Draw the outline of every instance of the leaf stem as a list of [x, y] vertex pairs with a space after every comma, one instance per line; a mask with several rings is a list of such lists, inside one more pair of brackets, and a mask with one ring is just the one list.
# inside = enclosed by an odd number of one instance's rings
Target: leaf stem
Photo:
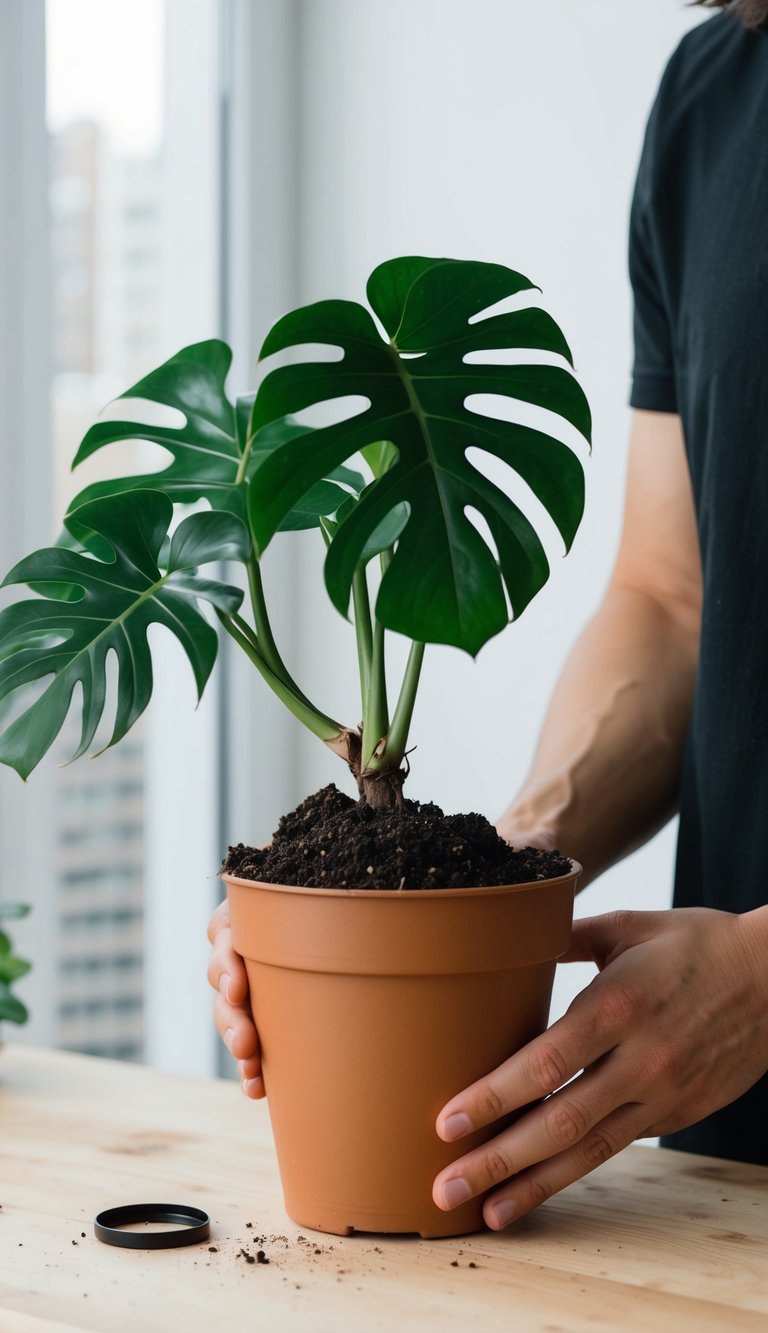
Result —
[[246, 563], [249, 588], [256, 632], [260, 651], [267, 664], [274, 673], [284, 679], [286, 683], [293, 685], [288, 672], [281, 658], [272, 633], [267, 611], [259, 563], [252, 551]]
[[251, 660], [266, 682], [281, 701], [311, 732], [325, 742], [336, 748], [335, 742], [341, 742], [348, 731], [343, 726], [311, 705], [304, 696], [297, 693], [273, 671], [260, 652], [252, 633], [239, 616], [230, 616], [217, 609], [216, 614], [225, 630]]
[[364, 713], [370, 687], [373, 645], [373, 635], [366, 569], [361, 563], [355, 571], [352, 586], [355, 631], [356, 635], [362, 704]]
[[276, 645], [268, 616], [259, 562], [253, 551], [246, 563], [250, 595], [256, 633], [255, 638], [257, 648], [263, 660], [270, 669], [296, 697], [302, 700], [312, 709], [312, 704], [294, 680], [284, 662]]
[[384, 756], [388, 766], [400, 766], [405, 754], [416, 698], [424, 655], [425, 644], [413, 641], [411, 646], [400, 691], [388, 736]]
[[389, 722], [388, 717], [385, 662], [385, 627], [374, 617], [373, 636], [369, 687], [364, 703], [362, 752], [361, 757], [361, 774], [371, 771], [376, 771], [385, 766], [375, 753], [382, 740], [386, 742]]
[[[245, 443], [238, 467], [235, 479], [235, 486], [239, 486], [245, 481], [256, 432], [252, 428], [250, 420], [249, 423]], [[235, 424], [235, 433], [237, 436], [237, 427]]]

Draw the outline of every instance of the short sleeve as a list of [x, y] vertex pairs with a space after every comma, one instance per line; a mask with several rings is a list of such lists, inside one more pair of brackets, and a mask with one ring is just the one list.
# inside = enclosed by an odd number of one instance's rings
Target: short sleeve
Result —
[[669, 312], [663, 297], [663, 270], [659, 241], [660, 231], [655, 202], [659, 193], [654, 188], [654, 169], [657, 158], [656, 144], [658, 108], [658, 99], [649, 119], [631, 207], [629, 241], [629, 271], [634, 301], [633, 331], [634, 335], [634, 359], [630, 403], [635, 408], [668, 412], [677, 412], [676, 372]]

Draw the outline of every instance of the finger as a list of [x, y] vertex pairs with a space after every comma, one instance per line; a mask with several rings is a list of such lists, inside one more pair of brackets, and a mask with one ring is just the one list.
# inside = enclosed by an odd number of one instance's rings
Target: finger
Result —
[[262, 1072], [261, 1065], [261, 1056], [259, 1052], [253, 1056], [246, 1059], [238, 1060], [238, 1070], [241, 1080], [245, 1080], [260, 1077]]
[[647, 1110], [637, 1102], [623, 1106], [601, 1121], [576, 1145], [548, 1161], [525, 1170], [485, 1201], [483, 1209], [484, 1219], [489, 1227], [498, 1230], [528, 1213], [555, 1194], [589, 1173], [638, 1138], [646, 1134]]
[[240, 1075], [242, 1092], [251, 1099], [259, 1100], [266, 1096], [265, 1088], [261, 1065], [261, 1056], [259, 1052], [255, 1056], [238, 1061], [238, 1071]]
[[610, 913], [574, 920], [570, 948], [557, 961], [562, 962], [595, 962], [601, 969], [614, 956], [630, 946], [651, 938], [668, 915], [662, 912], [615, 911]]
[[229, 901], [226, 897], [217, 907], [211, 917], [207, 929], [207, 934], [209, 941], [213, 944], [220, 929], [224, 926], [229, 927], [231, 923], [230, 920], [230, 910]]
[[227, 1003], [222, 995], [218, 995], [214, 1003], [214, 1021], [218, 1031], [232, 1055], [237, 1059], [254, 1059], [259, 1053], [258, 1035], [252, 1019], [244, 1008]]
[[591, 1129], [624, 1103], [626, 1081], [609, 1056], [607, 1062], [576, 1079], [559, 1092], [525, 1114], [517, 1122], [448, 1167], [435, 1179], [433, 1197], [438, 1206], [448, 1209], [499, 1184], [528, 1167], [553, 1157], [585, 1138]]
[[243, 1080], [241, 1085], [244, 1095], [250, 1099], [259, 1100], [266, 1097], [266, 1092], [263, 1079], [261, 1076], [247, 1080]]
[[208, 965], [207, 977], [210, 985], [216, 990], [220, 991], [226, 1000], [235, 1005], [243, 1005], [248, 994], [248, 982], [246, 969], [242, 959], [235, 950], [232, 944], [231, 929], [227, 926], [222, 926], [216, 934]]
[[581, 1013], [571, 1010], [543, 1034], [518, 1051], [499, 1067], [453, 1098], [440, 1112], [436, 1124], [438, 1135], [445, 1141], [452, 1142], [475, 1130], [493, 1123], [503, 1116], [548, 1096], [614, 1047], [615, 1034], [593, 1018], [594, 1002], [581, 1006]]

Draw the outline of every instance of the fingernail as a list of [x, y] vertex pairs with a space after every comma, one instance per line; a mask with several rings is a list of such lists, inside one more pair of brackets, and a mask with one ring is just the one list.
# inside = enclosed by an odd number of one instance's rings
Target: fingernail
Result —
[[262, 1095], [264, 1090], [263, 1078], [256, 1077], [251, 1079], [243, 1080], [242, 1087], [246, 1096], [250, 1097]]
[[462, 1178], [453, 1178], [443, 1184], [441, 1192], [445, 1208], [451, 1209], [468, 1200], [472, 1196], [472, 1191], [467, 1181]]
[[231, 979], [229, 975], [225, 973], [220, 974], [219, 987], [220, 992], [229, 1003], [230, 1000], [230, 993]]
[[448, 1142], [462, 1137], [469, 1133], [472, 1129], [472, 1125], [468, 1116], [464, 1113], [454, 1113], [447, 1118], [444, 1123], [441, 1132], [441, 1137]]
[[489, 1224], [495, 1229], [500, 1229], [508, 1224], [517, 1216], [519, 1211], [517, 1206], [511, 1199], [503, 1199], [495, 1203], [490, 1210]]
[[232, 1050], [232, 1046], [235, 1034], [234, 1029], [230, 1027], [225, 1031], [224, 1035], [224, 1039], [225, 1043], [230, 1051]]

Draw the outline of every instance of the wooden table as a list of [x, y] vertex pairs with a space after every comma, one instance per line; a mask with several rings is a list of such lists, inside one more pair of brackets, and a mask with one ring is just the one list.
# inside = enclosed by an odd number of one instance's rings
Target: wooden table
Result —
[[[284, 1216], [265, 1104], [247, 1103], [234, 1083], [162, 1075], [136, 1066], [14, 1046], [0, 1052], [0, 1333], [134, 1333], [239, 1333], [255, 1329], [341, 1333], [345, 1330], [538, 1330], [549, 1333], [583, 1330], [768, 1330], [768, 1170], [639, 1146], [630, 1149], [505, 1233], [436, 1241], [356, 1235], [343, 1239], [300, 1230]], [[127, 1250], [100, 1244], [93, 1235], [92, 1216], [106, 1206], [156, 1200], [200, 1205], [212, 1216], [212, 1237], [201, 1245], [166, 1251]], [[247, 1262], [261, 1248], [269, 1263]]]

